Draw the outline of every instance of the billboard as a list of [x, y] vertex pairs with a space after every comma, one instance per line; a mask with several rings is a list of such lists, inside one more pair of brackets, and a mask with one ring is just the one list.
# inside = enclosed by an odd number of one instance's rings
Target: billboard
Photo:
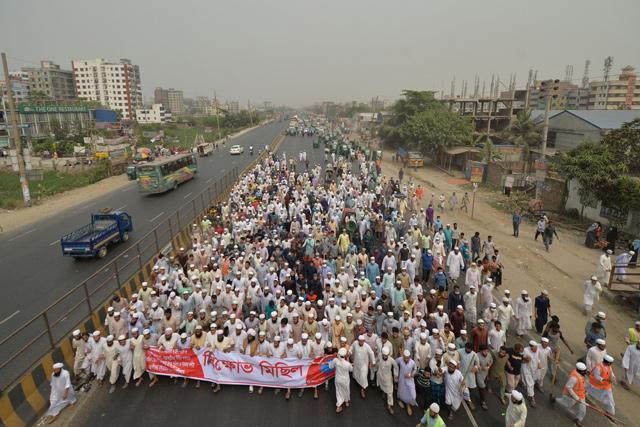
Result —
[[90, 110], [84, 105], [70, 105], [52, 104], [46, 105], [24, 104], [19, 104], [18, 109], [19, 114], [32, 114], [59, 113], [86, 113]]

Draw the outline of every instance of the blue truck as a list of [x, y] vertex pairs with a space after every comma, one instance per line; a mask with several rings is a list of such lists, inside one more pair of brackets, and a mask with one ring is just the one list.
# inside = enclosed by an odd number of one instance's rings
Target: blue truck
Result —
[[104, 258], [107, 254], [109, 244], [127, 241], [133, 228], [132, 220], [130, 215], [124, 211], [104, 209], [91, 215], [91, 223], [84, 226], [66, 235], [61, 238], [61, 246], [63, 255], [78, 258], [86, 258], [95, 257]]

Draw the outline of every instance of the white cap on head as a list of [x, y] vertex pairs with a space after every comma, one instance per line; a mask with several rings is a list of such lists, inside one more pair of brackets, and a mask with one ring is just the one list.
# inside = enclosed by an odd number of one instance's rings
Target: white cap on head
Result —
[[62, 369], [64, 367], [63, 363], [57, 362], [59, 363], [54, 363], [53, 365], [53, 369]]
[[131, 333], [135, 333], [139, 332], [139, 329], [136, 327], [135, 327], [131, 329]]
[[609, 354], [605, 354], [603, 360], [609, 363], [613, 363], [614, 362], [614, 358], [610, 355]]
[[606, 319], [606, 314], [603, 312], [601, 311], [597, 313], [597, 317], [601, 319]]
[[340, 348], [339, 352], [338, 350], [338, 355], [341, 357], [345, 357], [347, 355], [347, 351], [346, 348], [342, 347], [344, 348]]
[[455, 350], [456, 348], [455, 344], [453, 343], [449, 343], [447, 346], [449, 350]]
[[437, 328], [433, 328], [431, 331], [432, 334], [439, 334], [439, 330]]
[[144, 329], [143, 331], [143, 335], [145, 335], [150, 334], [150, 330], [148, 329]]
[[434, 413], [438, 414], [440, 410], [440, 406], [436, 403], [434, 401], [429, 407], [430, 411], [434, 412]]
[[536, 341], [532, 340], [530, 341], [529, 342], [529, 346], [536, 347], [538, 346], [538, 343]]
[[316, 340], [317, 339], [321, 339], [322, 337], [321, 333], [317, 332], [315, 335]]
[[280, 342], [281, 341], [281, 337], [279, 335], [274, 337], [274, 341]]
[[358, 338], [359, 341], [363, 341], [365, 340], [365, 336], [363, 335], [359, 335]]
[[243, 328], [243, 327], [242, 323], [236, 323], [235, 329], [238, 330], [242, 330]]
[[597, 276], [593, 275], [592, 277], [591, 275], [591, 280], [597, 281], [598, 280]]
[[126, 336], [124, 334], [120, 334], [122, 335], [118, 336], [118, 341], [125, 340], [126, 340]]
[[79, 330], [74, 330], [72, 335], [75, 336], [79, 336], [81, 335], [81, 331]]
[[91, 334], [95, 337], [101, 336], [100, 335], [100, 331], [95, 331]]
[[110, 342], [114, 340], [114, 336], [112, 335], [108, 335], [106, 338], [106, 340]]
[[597, 339], [596, 342], [597, 345], [606, 345], [606, 341], [603, 339]]
[[412, 356], [411, 355], [411, 352], [408, 350], [404, 350], [403, 352], [403, 356], [408, 357]]
[[542, 343], [549, 343], [549, 339], [545, 337], [542, 337], [541, 340]]
[[383, 355], [387, 355], [387, 357], [390, 353], [390, 351], [388, 347], [383, 347], [382, 352]]
[[183, 333], [180, 335], [181, 339], [185, 339], [189, 336], [185, 333]]
[[523, 397], [522, 393], [516, 390], [513, 390], [511, 393], [511, 397], [517, 401], [522, 401]]
[[467, 334], [467, 330], [463, 329], [461, 329], [460, 332], [460, 334]]
[[579, 362], [575, 364], [576, 368], [576, 369], [580, 371], [584, 371], [587, 370], [587, 367], [584, 363], [580, 362]]
[[288, 346], [289, 345], [293, 345], [294, 344], [294, 340], [291, 338], [290, 337], [287, 341]]
[[304, 333], [301, 335], [301, 339], [308, 339], [309, 337], [310, 336], [306, 333]]
[[459, 366], [458, 365], [457, 361], [452, 359], [451, 361], [450, 359], [448, 363], [454, 366], [455, 367]]

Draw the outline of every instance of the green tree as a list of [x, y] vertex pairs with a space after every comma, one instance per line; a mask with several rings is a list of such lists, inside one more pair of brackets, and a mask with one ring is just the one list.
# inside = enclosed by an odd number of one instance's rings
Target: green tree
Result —
[[608, 147], [616, 162], [626, 164], [631, 174], [636, 175], [640, 174], [640, 118], [636, 118], [630, 122], [624, 123], [620, 129], [613, 130], [605, 135], [600, 142]]
[[402, 94], [404, 98], [399, 100], [394, 103], [391, 109], [393, 113], [390, 123], [393, 126], [398, 126], [403, 124], [411, 117], [419, 113], [436, 109], [441, 110], [445, 108], [435, 97], [433, 91], [425, 91], [403, 90]]
[[514, 117], [511, 120], [507, 128], [503, 131], [502, 136], [506, 141], [515, 145], [530, 146], [536, 146], [540, 144], [542, 139], [542, 132], [541, 125], [533, 120], [531, 116], [531, 110], [526, 109], [520, 112]]
[[443, 108], [435, 108], [411, 115], [398, 129], [398, 134], [409, 147], [417, 149], [424, 153], [433, 154], [437, 154], [446, 149], [454, 145], [471, 145], [473, 141], [473, 124], [470, 118], [461, 116], [456, 113]]
[[26, 102], [29, 103], [44, 103], [53, 101], [53, 99], [45, 93], [41, 91], [33, 91], [29, 93], [29, 94], [26, 98]]
[[502, 159], [502, 154], [498, 153], [495, 148], [493, 141], [487, 134], [480, 134], [475, 137], [473, 143], [474, 146], [481, 146], [482, 150], [482, 161], [486, 163], [491, 163]]

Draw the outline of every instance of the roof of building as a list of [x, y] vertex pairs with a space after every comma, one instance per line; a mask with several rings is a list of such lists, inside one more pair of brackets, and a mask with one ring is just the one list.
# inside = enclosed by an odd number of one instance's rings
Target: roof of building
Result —
[[[550, 110], [549, 119], [564, 113], [572, 115], [600, 129], [618, 129], [625, 123], [640, 117], [640, 110]], [[533, 120], [540, 121], [544, 120], [544, 110], [533, 110], [531, 116]]]
[[469, 152], [480, 152], [480, 150], [474, 147], [466, 146], [455, 146], [445, 150], [446, 155], [447, 154], [452, 155], [456, 155], [463, 154]]

